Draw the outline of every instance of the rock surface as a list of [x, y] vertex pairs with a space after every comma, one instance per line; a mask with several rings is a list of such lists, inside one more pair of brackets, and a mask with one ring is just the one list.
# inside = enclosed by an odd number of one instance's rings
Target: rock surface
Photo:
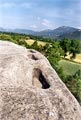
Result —
[[80, 106], [77, 101], [73, 96], [62, 82], [55, 71], [53, 69], [46, 58], [38, 52], [34, 50], [29, 50], [25, 48], [6, 41], [0, 41], [0, 120], [81, 120], [81, 110]]

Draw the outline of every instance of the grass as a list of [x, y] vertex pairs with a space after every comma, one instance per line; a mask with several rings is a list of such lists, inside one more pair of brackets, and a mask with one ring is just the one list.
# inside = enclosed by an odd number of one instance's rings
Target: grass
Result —
[[[36, 40], [28, 39], [30, 40], [26, 40], [27, 44], [32, 45], [35, 41]], [[46, 44], [46, 42], [38, 41], [37, 40], [38, 46], [42, 45], [40, 46], [45, 46]]]
[[74, 75], [80, 68], [81, 70], [81, 64], [76, 63], [68, 61], [69, 60], [63, 60], [63, 59], [59, 61], [59, 66], [63, 68], [63, 71], [66, 76], [69, 75]]

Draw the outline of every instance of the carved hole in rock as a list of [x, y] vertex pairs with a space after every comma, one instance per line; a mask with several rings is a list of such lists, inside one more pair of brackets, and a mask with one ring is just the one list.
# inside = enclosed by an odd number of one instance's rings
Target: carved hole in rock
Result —
[[34, 60], [38, 60], [38, 58], [34, 55], [32, 55], [32, 59]]
[[50, 86], [46, 79], [42, 73], [42, 71], [40, 69], [36, 68], [35, 67], [33, 75], [33, 79], [32, 84], [37, 87], [44, 89], [48, 89]]
[[33, 60], [38, 60], [38, 58], [34, 55], [31, 54], [27, 56]]
[[34, 53], [35, 53], [37, 52], [33, 50], [29, 50], [29, 52]]

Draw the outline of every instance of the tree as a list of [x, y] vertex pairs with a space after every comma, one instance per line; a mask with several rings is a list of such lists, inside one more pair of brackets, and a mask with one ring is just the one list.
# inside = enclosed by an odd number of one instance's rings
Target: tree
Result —
[[70, 76], [68, 76], [66, 81], [64, 81], [66, 85], [69, 89], [79, 102], [81, 106], [81, 70], [78, 70], [74, 75]]
[[71, 40], [71, 42], [70, 53], [72, 53], [72, 57], [70, 58], [75, 58], [77, 53], [80, 53], [81, 48], [81, 44], [79, 40]]
[[55, 41], [51, 44], [46, 44], [46, 46], [44, 46], [45, 54], [46, 58], [47, 57], [53, 68], [57, 70], [57, 66], [58, 62], [60, 59], [60, 46], [58, 42]]
[[68, 54], [66, 53], [70, 51], [70, 47], [71, 41], [69, 39], [65, 38], [64, 39], [60, 41], [60, 45], [64, 51], [65, 53], [64, 52], [64, 57]]
[[34, 41], [34, 42], [31, 46], [32, 49], [38, 50], [39, 48], [37, 41]]

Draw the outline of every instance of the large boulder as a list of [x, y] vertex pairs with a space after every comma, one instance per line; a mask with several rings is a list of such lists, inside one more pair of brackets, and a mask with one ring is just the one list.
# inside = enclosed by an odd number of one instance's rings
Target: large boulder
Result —
[[0, 41], [0, 120], [81, 120], [81, 109], [79, 104], [77, 101], [66, 87], [62, 81], [60, 79], [55, 71], [51, 66], [48, 61], [43, 55], [38, 52], [34, 50], [27, 49], [10, 42], [4, 41]]

